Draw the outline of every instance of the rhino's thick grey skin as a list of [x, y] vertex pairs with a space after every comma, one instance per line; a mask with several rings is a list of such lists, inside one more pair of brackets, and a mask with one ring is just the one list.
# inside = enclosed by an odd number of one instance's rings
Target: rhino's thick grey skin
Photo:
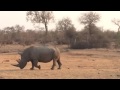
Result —
[[61, 69], [61, 65], [62, 65], [60, 61], [60, 53], [59, 49], [55, 47], [56, 48], [51, 48], [46, 46], [42, 46], [38, 47], [36, 46], [32, 46], [24, 50], [22, 54], [21, 55], [21, 60], [17, 61], [19, 63], [17, 65], [13, 65], [13, 66], [20, 67], [20, 69], [22, 69], [26, 66], [27, 62], [31, 61], [32, 65], [33, 66], [29, 69], [33, 70], [35, 66], [36, 67], [40, 69], [40, 65], [38, 65], [38, 62], [42, 62], [45, 63], [49, 62], [53, 60], [53, 64], [51, 68], [53, 70], [56, 65], [56, 61], [57, 62], [59, 66], [58, 69]]

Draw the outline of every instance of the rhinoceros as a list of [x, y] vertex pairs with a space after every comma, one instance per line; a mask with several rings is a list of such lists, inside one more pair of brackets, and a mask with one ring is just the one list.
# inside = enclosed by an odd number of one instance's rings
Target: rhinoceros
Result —
[[35, 67], [39, 69], [41, 69], [41, 66], [37, 64], [39, 63], [37, 62], [41, 62], [45, 63], [49, 62], [53, 60], [53, 64], [51, 68], [52, 71], [56, 65], [56, 61], [57, 62], [59, 66], [58, 69], [61, 69], [61, 66], [62, 64], [60, 60], [60, 52], [58, 48], [56, 47], [52, 48], [54, 47], [42, 46], [32, 46], [28, 48], [26, 48], [23, 52], [22, 54], [21, 52], [21, 61], [19, 58], [18, 64], [10, 64], [12, 65], [21, 68], [19, 69], [23, 69], [26, 65], [28, 61], [29, 63], [29, 60], [32, 64], [32, 67], [29, 69], [33, 70], [34, 68]]

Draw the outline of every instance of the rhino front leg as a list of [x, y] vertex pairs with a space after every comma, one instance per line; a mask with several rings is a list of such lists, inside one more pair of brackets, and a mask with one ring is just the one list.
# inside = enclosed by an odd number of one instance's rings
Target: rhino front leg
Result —
[[38, 65], [38, 60], [33, 60], [33, 66], [34, 66], [39, 69], [41, 69], [41, 67], [42, 66]]
[[32, 64], [32, 68], [31, 66], [30, 70], [34, 70], [34, 64], [32, 60], [31, 62]]

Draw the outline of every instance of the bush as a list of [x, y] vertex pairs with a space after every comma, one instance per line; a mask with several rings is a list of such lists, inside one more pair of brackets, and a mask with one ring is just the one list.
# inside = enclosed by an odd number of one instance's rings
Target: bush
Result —
[[73, 44], [72, 42], [70, 46], [72, 46], [70, 47], [74, 49], [78, 49], [93, 48], [107, 48], [110, 42], [109, 37], [105, 36], [104, 32], [100, 30], [101, 29], [93, 25], [92, 27], [91, 34], [90, 36], [88, 28], [85, 27], [82, 31], [78, 32], [76, 40]]

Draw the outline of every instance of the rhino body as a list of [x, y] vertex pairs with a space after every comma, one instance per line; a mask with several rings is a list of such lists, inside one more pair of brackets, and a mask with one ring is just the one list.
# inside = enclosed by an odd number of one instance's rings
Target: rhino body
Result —
[[32, 65], [33, 66], [29, 69], [33, 70], [35, 66], [36, 67], [40, 69], [41, 68], [39, 64], [38, 66], [38, 62], [48, 63], [49, 62], [53, 60], [53, 64], [51, 69], [53, 70], [56, 65], [56, 61], [57, 62], [59, 66], [58, 69], [61, 69], [61, 65], [62, 65], [60, 61], [60, 52], [58, 48], [53, 48], [45, 46], [38, 46], [40, 47], [34, 46], [32, 46], [30, 47], [26, 49], [25, 49], [21, 55], [21, 60], [18, 61], [18, 64], [14, 65], [12, 63], [13, 66], [20, 67], [20, 69], [22, 69], [26, 66], [27, 62], [31, 61]]

